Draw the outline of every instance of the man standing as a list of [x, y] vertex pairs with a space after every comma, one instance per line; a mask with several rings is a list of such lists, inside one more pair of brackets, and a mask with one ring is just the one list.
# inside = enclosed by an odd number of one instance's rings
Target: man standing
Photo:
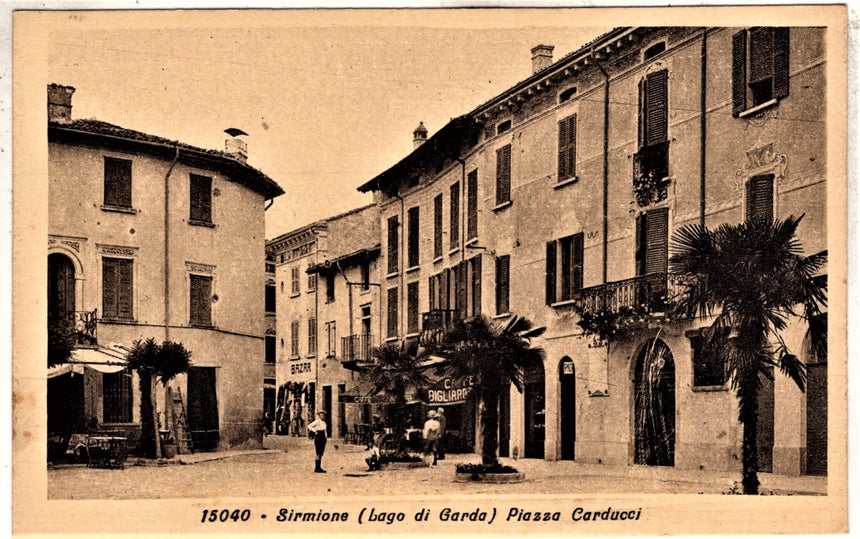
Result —
[[444, 436], [446, 432], [446, 417], [444, 413], [444, 408], [440, 407], [437, 410], [437, 419], [440, 425], [439, 438], [437, 446], [438, 460], [445, 460], [444, 440]]
[[314, 441], [316, 456], [314, 473], [326, 473], [326, 470], [322, 469], [321, 464], [321, 460], [324, 453], [327, 439], [326, 438], [327, 425], [326, 423], [327, 415], [325, 411], [319, 411], [317, 415], [318, 419], [310, 423], [307, 427], [310, 434]]
[[428, 411], [428, 419], [425, 421], [423, 429], [424, 447], [424, 457], [432, 453], [433, 457], [432, 467], [437, 465], [437, 450], [440, 428], [440, 424], [436, 417], [437, 413], [433, 410]]

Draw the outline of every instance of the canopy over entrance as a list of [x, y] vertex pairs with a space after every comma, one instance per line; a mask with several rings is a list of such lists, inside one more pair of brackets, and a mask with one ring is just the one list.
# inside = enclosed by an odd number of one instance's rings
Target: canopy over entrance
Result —
[[70, 373], [83, 374], [85, 367], [104, 373], [115, 373], [124, 370], [127, 365], [125, 358], [125, 350], [119, 346], [109, 347], [98, 346], [97, 348], [82, 348], [73, 350], [68, 362], [48, 368], [48, 379], [53, 378]]

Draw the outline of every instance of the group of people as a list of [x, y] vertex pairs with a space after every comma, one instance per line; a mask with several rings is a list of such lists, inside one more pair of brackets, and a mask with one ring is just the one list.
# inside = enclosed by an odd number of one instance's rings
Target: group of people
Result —
[[[423, 452], [424, 458], [434, 457], [430, 466], [436, 466], [439, 459], [444, 459], [444, 450], [441, 441], [446, 429], [446, 418], [442, 407], [437, 410], [429, 410], [422, 432], [424, 443]], [[307, 425], [309, 437], [313, 439], [315, 447], [315, 462], [314, 473], [326, 473], [321, 464], [327, 441], [327, 413], [321, 410], [317, 414], [317, 419]], [[368, 471], [380, 469], [380, 448], [386, 433], [385, 427], [378, 414], [374, 414], [371, 429], [372, 437], [367, 448], [371, 452], [365, 460], [368, 466]]]

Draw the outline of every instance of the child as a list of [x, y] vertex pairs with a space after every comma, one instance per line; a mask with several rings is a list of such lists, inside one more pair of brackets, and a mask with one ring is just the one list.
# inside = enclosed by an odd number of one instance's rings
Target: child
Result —
[[310, 423], [307, 427], [309, 433], [313, 433], [314, 444], [316, 452], [316, 456], [314, 473], [326, 473], [326, 470], [321, 468], [321, 460], [325, 450], [326, 442], [326, 436], [327, 426], [326, 421], [327, 415], [325, 411], [321, 411], [317, 413], [318, 419]]

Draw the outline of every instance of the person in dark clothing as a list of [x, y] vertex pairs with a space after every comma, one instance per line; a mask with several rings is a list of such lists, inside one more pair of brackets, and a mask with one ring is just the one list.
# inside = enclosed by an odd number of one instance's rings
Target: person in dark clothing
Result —
[[[379, 448], [381, 447], [381, 441], [383, 437], [386, 433], [384, 423], [383, 423], [379, 414], [374, 414], [372, 418], [371, 432], [372, 434], [372, 444]], [[370, 446], [367, 447], [370, 449]]]
[[439, 422], [440, 426], [439, 438], [437, 446], [438, 460], [445, 460], [444, 437], [446, 433], [446, 417], [444, 413], [444, 408], [440, 407], [437, 410], [437, 421]]
[[310, 423], [307, 427], [309, 433], [312, 433], [316, 452], [315, 466], [314, 473], [326, 473], [326, 470], [322, 469], [321, 464], [322, 457], [324, 453], [327, 439], [326, 437], [327, 425], [326, 423], [327, 415], [325, 411], [320, 411], [317, 415], [318, 419]]

